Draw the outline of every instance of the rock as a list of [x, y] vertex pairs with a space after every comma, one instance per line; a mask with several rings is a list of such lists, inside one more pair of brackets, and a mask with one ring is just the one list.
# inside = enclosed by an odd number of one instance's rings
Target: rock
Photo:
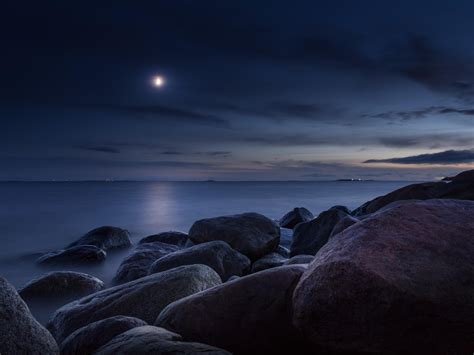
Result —
[[149, 268], [156, 260], [165, 255], [178, 250], [179, 248], [175, 245], [158, 242], [151, 243], [146, 243], [138, 245], [132, 253], [123, 260], [118, 269], [114, 278], [114, 283], [119, 284], [135, 280], [148, 275]]
[[151, 274], [183, 265], [202, 264], [207, 265], [216, 271], [224, 282], [233, 275], [241, 276], [249, 271], [250, 267], [250, 261], [247, 257], [231, 248], [228, 244], [222, 241], [214, 241], [196, 245], [186, 249], [182, 249], [166, 255], [155, 261], [151, 266], [149, 272]]
[[22, 288], [18, 292], [23, 299], [27, 302], [34, 300], [46, 300], [51, 301], [51, 299], [58, 298], [72, 300], [72, 299], [82, 297], [101, 290], [105, 287], [103, 282], [97, 278], [84, 273], [69, 271], [55, 271], [46, 274], [29, 282]]
[[49, 332], [34, 319], [25, 303], [18, 294], [13, 286], [4, 279], [0, 277], [0, 354], [5, 355], [30, 354], [59, 354], [59, 350], [55, 341]]
[[282, 348], [292, 345], [297, 346], [300, 342], [296, 333], [291, 324], [291, 299], [294, 288], [305, 268], [300, 266], [284, 266], [243, 277], [175, 302], [166, 307], [156, 320], [155, 325], [162, 327], [181, 334], [184, 339], [206, 343], [226, 349], [234, 353], [281, 353]]
[[174, 333], [162, 328], [148, 325], [142, 325], [125, 331], [120, 333], [114, 337], [113, 337], [100, 348], [95, 354], [132, 354], [155, 353], [153, 347], [155, 344], [165, 340], [171, 341], [182, 340], [182, 337], [178, 334]]
[[203, 344], [182, 342], [181, 336], [165, 329], [153, 326], [142, 326], [130, 330], [115, 337], [108, 343], [98, 350], [95, 355], [137, 354], [217, 354], [230, 354], [223, 350]]
[[433, 182], [414, 184], [406, 186], [383, 196], [378, 197], [373, 200], [367, 202], [352, 212], [353, 216], [361, 216], [373, 213], [385, 206], [395, 201], [406, 200], [448, 199], [474, 200], [474, 170], [469, 170], [452, 177], [446, 179], [452, 182]]
[[434, 199], [445, 189], [446, 183], [442, 182], [427, 182], [429, 183], [414, 184], [406, 186], [397, 190], [393, 191], [386, 195], [378, 197], [371, 201], [367, 202], [352, 212], [352, 215], [357, 216], [361, 216], [375, 212], [381, 208], [395, 201], [417, 199], [419, 200]]
[[334, 227], [331, 233], [329, 238], [330, 238], [335, 235], [340, 233], [349, 227], [359, 222], [359, 219], [349, 215], [343, 217]]
[[139, 241], [139, 244], [159, 242], [164, 243], [175, 245], [181, 248], [185, 247], [187, 240], [188, 242], [189, 236], [185, 233], [174, 231], [168, 231], [170, 232], [165, 232], [149, 236], [144, 238]]
[[211, 241], [220, 240], [227, 242], [232, 248], [247, 256], [252, 260], [256, 260], [264, 255], [276, 250], [278, 246], [280, 237], [280, 230], [276, 223], [265, 216], [255, 213], [245, 213], [243, 214], [204, 219], [195, 222], [192, 226], [189, 233], [191, 241], [195, 243], [202, 243]]
[[240, 278], [240, 276], [234, 275], [230, 277], [227, 281], [228, 282], [235, 280]]
[[104, 226], [92, 230], [87, 233], [75, 242], [71, 243], [68, 247], [69, 248], [76, 246], [85, 245], [93, 245], [101, 249], [106, 250], [117, 248], [122, 248], [131, 246], [130, 236], [128, 231], [117, 227]]
[[459, 182], [474, 182], [474, 170], [467, 170], [469, 171], [464, 171], [453, 177], [448, 177], [443, 179], [444, 181]]
[[288, 249], [280, 245], [279, 245], [276, 251], [276, 253], [280, 255], [284, 258], [289, 258], [290, 252]]
[[101, 291], [68, 304], [57, 310], [48, 324], [48, 328], [56, 339], [61, 342], [70, 334], [77, 329], [95, 321], [118, 315], [136, 317], [149, 323], [153, 322], [164, 307], [174, 301], [222, 283], [217, 273], [206, 265], [191, 265], [180, 267], [148, 276]]
[[106, 258], [106, 253], [101, 249], [95, 246], [91, 245], [83, 245], [79, 246], [73, 247], [64, 250], [60, 250], [48, 253], [44, 255], [37, 259], [37, 263], [45, 265], [74, 265], [103, 262]]
[[307, 222], [313, 219], [315, 217], [314, 216], [310, 211], [305, 208], [301, 207], [297, 207], [283, 216], [280, 220], [279, 223], [281, 227], [285, 228], [292, 229], [299, 223], [303, 222]]
[[334, 227], [337, 223], [347, 215], [347, 209], [341, 208], [340, 206], [336, 206], [323, 212], [316, 218], [308, 222], [300, 223], [294, 230], [293, 241], [290, 250], [290, 256], [293, 256], [301, 254], [315, 255], [322, 246], [327, 242]]
[[340, 205], [336, 205], [332, 207], [331, 206], [331, 210], [338, 210], [347, 214], [351, 214], [351, 212], [348, 208], [348, 207]]
[[291, 229], [284, 228], [280, 228], [280, 245], [285, 248], [288, 249], [289, 249], [293, 240], [293, 230]]
[[261, 258], [254, 262], [251, 269], [251, 273], [253, 273], [280, 266], [284, 264], [284, 263], [287, 259], [277, 253], [270, 253]]
[[284, 265], [307, 264], [310, 263], [314, 258], [314, 256], [312, 255], [308, 255], [300, 254], [302, 255], [297, 255], [291, 258], [284, 263]]
[[474, 202], [455, 200], [429, 200], [400, 205], [378, 212], [331, 239], [318, 253], [301, 279], [294, 293], [294, 324], [309, 341], [328, 350], [338, 352], [403, 353], [470, 353], [474, 347], [473, 333], [474, 329], [474, 237]]
[[122, 316], [119, 315], [91, 323], [83, 327], [78, 329], [68, 336], [62, 343], [60, 347], [61, 355], [74, 355], [91, 354], [107, 343], [115, 337], [133, 328], [145, 326], [146, 322], [138, 318]]

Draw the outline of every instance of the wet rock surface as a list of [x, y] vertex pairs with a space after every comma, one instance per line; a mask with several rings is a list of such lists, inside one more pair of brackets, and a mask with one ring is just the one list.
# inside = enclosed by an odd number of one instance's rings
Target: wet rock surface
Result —
[[125, 332], [133, 328], [140, 327], [148, 324], [140, 319], [132, 317], [120, 316], [115, 316], [95, 322], [89, 324], [83, 327], [78, 329], [68, 336], [60, 345], [60, 350], [62, 355], [73, 355], [92, 354], [101, 347], [106, 344], [116, 336]]
[[215, 241], [213, 242], [203, 243], [165, 255], [154, 262], [151, 266], [149, 272], [151, 274], [184, 265], [201, 264], [207, 265], [216, 271], [224, 282], [233, 275], [241, 276], [248, 272], [250, 268], [250, 261], [247, 257], [233, 249], [226, 243], [222, 241]]
[[298, 224], [302, 222], [307, 222], [313, 219], [314, 215], [307, 209], [302, 207], [297, 207], [283, 216], [280, 220], [279, 223], [282, 228], [285, 228], [292, 229]]
[[37, 263], [43, 265], [47, 266], [64, 265], [70, 265], [93, 264], [102, 262], [106, 259], [106, 255], [105, 251], [95, 246], [91, 245], [81, 245], [79, 246], [71, 247], [67, 249], [50, 252], [44, 255], [37, 259]]
[[218, 240], [225, 241], [234, 249], [247, 256], [252, 260], [256, 260], [264, 255], [276, 250], [279, 244], [280, 238], [280, 228], [275, 222], [268, 218], [257, 213], [245, 213], [243, 214], [204, 219], [195, 222], [192, 226], [189, 232], [190, 238], [195, 244]]
[[175, 245], [181, 248], [185, 247], [187, 240], [188, 242], [189, 236], [185, 233], [174, 231], [168, 231], [170, 232], [165, 232], [148, 236], [140, 240], [139, 244], [159, 242], [164, 243]]
[[334, 236], [317, 254], [298, 284], [293, 297], [294, 311], [294, 324], [309, 341], [332, 351], [410, 353], [461, 353], [471, 351], [474, 345], [472, 334], [474, 327], [474, 305], [472, 296], [474, 292], [474, 264], [471, 259], [474, 254], [474, 224], [471, 219], [474, 214], [474, 202], [455, 200], [428, 200], [390, 206], [351, 227], [345, 232]]
[[180, 267], [144, 277], [124, 284], [107, 289], [83, 298], [66, 305], [56, 311], [48, 325], [49, 329], [58, 342], [62, 342], [67, 336], [77, 329], [95, 321], [118, 315], [135, 317], [152, 324], [157, 316], [165, 306], [174, 301], [222, 283], [219, 275], [206, 265], [192, 265]]
[[294, 230], [293, 239], [290, 251], [290, 256], [293, 256], [303, 254], [315, 255], [318, 251], [328, 240], [331, 233], [334, 228], [344, 217], [348, 216], [348, 212], [347, 208], [340, 206], [335, 206], [330, 209], [321, 213], [318, 217], [308, 222], [298, 224]]
[[131, 246], [130, 235], [128, 231], [124, 229], [116, 227], [108, 226], [103, 226], [98, 228], [97, 228], [90, 231], [80, 238], [74, 242], [69, 245], [68, 248], [84, 245], [93, 245], [97, 247], [106, 251], [110, 249], [123, 248]]
[[31, 354], [59, 354], [58, 346], [56, 342], [49, 332], [34, 319], [25, 303], [18, 294], [14, 287], [4, 279], [0, 277], [0, 353], [4, 355]]
[[176, 251], [180, 248], [171, 244], [158, 242], [139, 244], [132, 253], [125, 258], [120, 265], [114, 277], [114, 284], [120, 284], [134, 280], [148, 275], [150, 267], [154, 262], [163, 256]]
[[25, 301], [42, 300], [40, 301], [56, 298], [66, 299], [71, 298], [78, 298], [102, 290], [105, 286], [103, 282], [97, 278], [87, 274], [73, 271], [55, 271], [46, 274], [38, 278], [31, 281], [21, 288], [18, 292]]
[[300, 341], [291, 324], [291, 301], [293, 290], [305, 268], [300, 266], [286, 266], [260, 272], [243, 277], [175, 302], [166, 307], [156, 320], [155, 325], [165, 328], [180, 334], [188, 340], [201, 342], [219, 347], [235, 353], [264, 353], [279, 352], [283, 349], [292, 348], [295, 352]]

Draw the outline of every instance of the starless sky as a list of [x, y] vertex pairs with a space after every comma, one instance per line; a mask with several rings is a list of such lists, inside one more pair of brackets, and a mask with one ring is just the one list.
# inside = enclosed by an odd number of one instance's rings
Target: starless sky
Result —
[[[0, 61], [0, 180], [96, 179], [219, 180], [323, 180], [352, 177], [369, 179], [410, 180], [431, 179], [474, 167], [474, 20], [474, 2], [469, 0], [389, 1], [372, 0], [306, 1], [247, 0], [233, 1], [17, 1], [3, 1], [0, 19], [1, 56]], [[153, 86], [153, 75], [162, 75], [167, 82], [160, 88]]]

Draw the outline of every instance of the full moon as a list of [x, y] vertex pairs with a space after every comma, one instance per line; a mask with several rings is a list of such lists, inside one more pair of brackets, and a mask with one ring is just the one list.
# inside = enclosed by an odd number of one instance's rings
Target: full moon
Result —
[[153, 78], [153, 82], [154, 86], [159, 87], [163, 86], [164, 84], [164, 78], [161, 76], [156, 76]]

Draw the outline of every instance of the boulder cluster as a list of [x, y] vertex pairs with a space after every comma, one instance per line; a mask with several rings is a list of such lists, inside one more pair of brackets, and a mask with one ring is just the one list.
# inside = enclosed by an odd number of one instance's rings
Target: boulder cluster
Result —
[[[377, 198], [352, 211], [343, 206], [335, 206], [315, 216], [305, 208], [294, 208], [277, 222], [255, 212], [197, 220], [187, 233], [170, 231], [143, 238], [117, 269], [113, 286], [106, 288], [103, 282], [90, 275], [69, 271], [55, 271], [32, 281], [18, 291], [0, 277], [0, 354], [244, 354], [263, 353], [316, 354], [390, 353], [465, 354], [474, 351], [474, 200], [474, 171], [468, 171], [441, 182], [411, 185]], [[131, 247], [129, 232], [116, 227], [101, 227], [88, 233], [64, 249], [41, 256], [38, 263], [54, 265], [99, 262], [105, 258], [107, 249]], [[26, 303], [32, 300], [66, 295], [72, 300], [53, 313], [45, 329], [33, 318]]]

